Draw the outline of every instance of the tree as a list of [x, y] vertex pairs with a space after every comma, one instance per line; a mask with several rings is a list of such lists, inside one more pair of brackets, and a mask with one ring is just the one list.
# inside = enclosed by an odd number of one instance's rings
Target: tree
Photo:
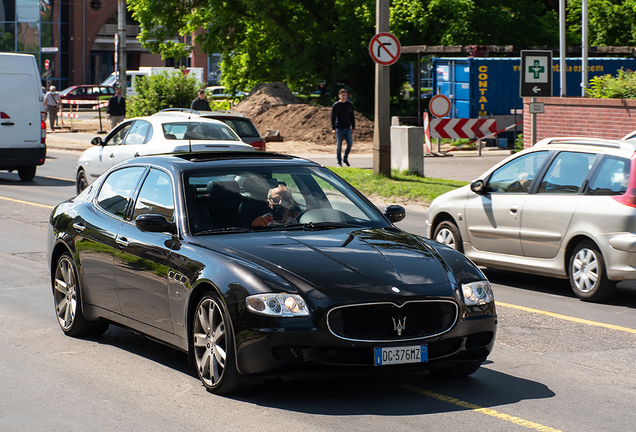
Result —
[[197, 96], [197, 92], [199, 84], [196, 78], [190, 74], [186, 75], [176, 72], [163, 72], [158, 74], [149, 76], [141, 76], [137, 78], [136, 87], [137, 95], [130, 98], [127, 104], [127, 117], [148, 116], [167, 108], [189, 108], [191, 103]]
[[[295, 91], [324, 82], [333, 92], [339, 84], [348, 85], [355, 96], [357, 110], [373, 106], [374, 64], [368, 52], [368, 44], [375, 31], [375, 0], [201, 0], [128, 0], [128, 7], [141, 25], [140, 38], [144, 47], [165, 57], [179, 57], [188, 54], [189, 46], [173, 41], [174, 36], [198, 33], [194, 42], [204, 53], [222, 53], [222, 83], [232, 89], [248, 89], [260, 82], [283, 81]], [[554, 45], [558, 42], [558, 19], [551, 7], [552, 0], [537, 1], [531, 0], [393, 0], [391, 10], [391, 29], [403, 45], [508, 44], [521, 46]], [[391, 67], [392, 94], [396, 94], [404, 80], [400, 67]]]

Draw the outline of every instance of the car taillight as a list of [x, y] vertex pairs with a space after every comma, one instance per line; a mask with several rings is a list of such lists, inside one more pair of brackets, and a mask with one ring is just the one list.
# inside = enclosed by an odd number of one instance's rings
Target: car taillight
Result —
[[41, 144], [45, 144], [46, 140], [46, 122], [45, 124], [46, 116], [46, 112], [41, 112]]
[[262, 140], [258, 140], [260, 141], [255, 141], [250, 144], [257, 150], [262, 151], [266, 151], [266, 142]]
[[636, 208], [636, 154], [634, 154], [631, 159], [630, 168], [630, 172], [628, 184], [626, 191], [623, 195], [611, 197], [618, 202], [627, 206]]

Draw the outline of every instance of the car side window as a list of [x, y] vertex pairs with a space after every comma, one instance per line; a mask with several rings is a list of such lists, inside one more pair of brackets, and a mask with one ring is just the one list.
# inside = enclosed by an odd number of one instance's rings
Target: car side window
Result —
[[139, 181], [141, 176], [145, 170], [145, 167], [129, 167], [114, 171], [108, 175], [101, 188], [97, 198], [97, 205], [107, 212], [119, 218], [124, 218], [127, 205], [131, 197], [133, 192]]
[[133, 123], [129, 123], [124, 125], [117, 129], [115, 133], [107, 138], [104, 143], [106, 145], [118, 145], [123, 143], [126, 136], [126, 134]]
[[151, 123], [141, 120], [136, 120], [130, 128], [128, 134], [126, 135], [124, 145], [132, 145], [143, 144], [147, 143], [146, 136]]
[[143, 214], [157, 214], [165, 216], [168, 221], [172, 221], [175, 211], [173, 189], [171, 178], [164, 172], [156, 169], [152, 169], [146, 178], [140, 191], [133, 213], [133, 220]]
[[577, 194], [594, 162], [597, 156], [596, 154], [581, 153], [573, 152], [561, 152], [555, 157], [541, 182], [537, 193], [566, 194]]
[[537, 151], [518, 157], [494, 171], [491, 176], [486, 187], [486, 192], [497, 194], [504, 193], [527, 193], [532, 181], [548, 155], [548, 151]]
[[601, 162], [594, 176], [590, 182], [589, 189], [589, 194], [594, 195], [620, 195], [626, 192], [629, 181], [630, 165], [630, 160], [622, 158], [612, 157], [605, 157]]

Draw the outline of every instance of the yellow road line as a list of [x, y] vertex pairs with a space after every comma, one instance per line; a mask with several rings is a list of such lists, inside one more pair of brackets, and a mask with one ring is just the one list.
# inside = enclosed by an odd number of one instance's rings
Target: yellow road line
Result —
[[543, 432], [561, 432], [560, 430], [516, 417], [487, 408], [444, 395], [425, 389], [418, 388], [407, 384], [400, 384], [401, 387], [423, 395], [467, 409], [483, 414], [500, 419], [522, 426]]
[[504, 303], [496, 301], [496, 305], [506, 307], [512, 308], [528, 312], [541, 314], [553, 317], [578, 323], [584, 324], [617, 330], [626, 332], [636, 334], [636, 329], [633, 329], [625, 327], [610, 324], [593, 321], [569, 316], [537, 309], [527, 307]]
[[0, 196], [0, 199], [14, 202], [36, 206], [52, 209], [53, 207], [54, 206], [45, 205], [31, 202], [14, 199]]

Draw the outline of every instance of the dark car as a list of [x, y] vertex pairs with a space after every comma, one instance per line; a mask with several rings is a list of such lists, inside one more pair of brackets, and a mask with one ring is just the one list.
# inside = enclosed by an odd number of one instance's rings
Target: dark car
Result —
[[67, 104], [89, 106], [96, 105], [100, 96], [111, 96], [115, 95], [115, 90], [113, 86], [95, 85], [75, 85], [67, 88], [60, 92], [59, 96], [62, 104], [69, 105]]
[[219, 152], [135, 157], [112, 168], [74, 198], [58, 205], [51, 213], [48, 235], [48, 251], [56, 317], [65, 334], [76, 337], [106, 332], [109, 323], [125, 326], [188, 353], [204, 386], [213, 393], [228, 394], [275, 377], [286, 379], [326, 377], [357, 372], [396, 373], [426, 371], [448, 376], [460, 376], [475, 373], [494, 347], [497, 318], [491, 286], [481, 271], [459, 252], [449, 247], [403, 231], [392, 224], [405, 218], [404, 207], [388, 206], [383, 213], [333, 172], [311, 161], [287, 155], [252, 152]]

